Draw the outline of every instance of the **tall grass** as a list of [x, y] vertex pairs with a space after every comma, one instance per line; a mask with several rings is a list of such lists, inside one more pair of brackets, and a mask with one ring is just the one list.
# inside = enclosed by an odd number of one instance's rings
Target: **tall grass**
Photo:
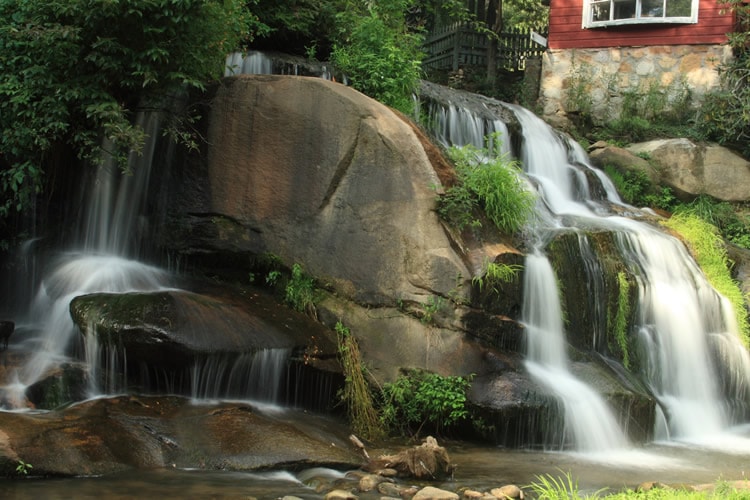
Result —
[[380, 425], [380, 420], [374, 406], [370, 390], [366, 379], [357, 340], [351, 333], [350, 329], [338, 321], [335, 326], [337, 337], [339, 356], [343, 369], [345, 381], [341, 396], [347, 408], [347, 413], [353, 429], [358, 435], [365, 439], [376, 439], [383, 436], [383, 431]]
[[693, 213], [686, 211], [674, 215], [662, 223], [667, 227], [672, 229], [682, 236], [711, 285], [731, 302], [743, 342], [746, 346], [750, 345], [750, 325], [745, 304], [745, 298], [737, 282], [731, 277], [726, 249], [717, 228]]
[[499, 138], [495, 134], [487, 137], [487, 142], [494, 145], [492, 150], [468, 145], [460, 147], [452, 147], [448, 152], [448, 156], [454, 163], [458, 176], [457, 184], [449, 188], [440, 200], [439, 214], [462, 230], [467, 225], [478, 225], [478, 219], [471, 216], [480, 208], [497, 228], [506, 233], [513, 233], [519, 231], [532, 215], [535, 199], [533, 193], [526, 188], [518, 163], [503, 156], [498, 156]]
[[608, 492], [606, 488], [590, 493], [581, 492], [577, 480], [569, 472], [561, 472], [559, 477], [549, 474], [537, 476], [536, 480], [524, 488], [532, 493], [537, 500], [676, 500], [750, 500], [750, 490], [747, 481], [743, 481], [741, 486], [721, 480], [700, 491], [696, 491], [689, 486], [681, 487], [658, 486], [645, 490], [635, 490], [631, 489], [617, 492]]

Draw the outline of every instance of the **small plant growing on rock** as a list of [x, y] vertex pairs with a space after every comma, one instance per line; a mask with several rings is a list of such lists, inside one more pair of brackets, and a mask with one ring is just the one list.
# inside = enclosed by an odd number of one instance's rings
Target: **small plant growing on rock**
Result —
[[17, 474], [22, 475], [28, 475], [28, 474], [33, 467], [34, 466], [29, 463], [28, 463], [21, 459], [19, 459], [15, 470]]
[[461, 231], [467, 226], [476, 226], [481, 225], [476, 213], [481, 209], [498, 229], [506, 233], [513, 233], [519, 231], [532, 215], [535, 201], [533, 193], [526, 188], [518, 163], [499, 154], [500, 141], [496, 133], [487, 137], [487, 143], [492, 145], [492, 149], [485, 148], [481, 149], [471, 145], [451, 148], [447, 153], [455, 166], [458, 176], [458, 182], [447, 190], [439, 201], [438, 214]]
[[494, 293], [499, 293], [498, 287], [503, 283], [511, 282], [522, 268], [520, 265], [512, 265], [500, 263], [487, 262], [485, 270], [483, 275], [475, 276], [471, 281], [478, 287], [480, 292], [487, 289]]
[[443, 297], [435, 296], [431, 296], [427, 302], [422, 304], [422, 314], [420, 320], [423, 324], [431, 324], [434, 320], [434, 315], [443, 307], [444, 301]]
[[307, 314], [312, 317], [316, 317], [315, 299], [315, 284], [314, 279], [303, 272], [302, 266], [296, 263], [292, 267], [291, 276], [285, 288], [285, 299], [288, 304], [296, 310]]

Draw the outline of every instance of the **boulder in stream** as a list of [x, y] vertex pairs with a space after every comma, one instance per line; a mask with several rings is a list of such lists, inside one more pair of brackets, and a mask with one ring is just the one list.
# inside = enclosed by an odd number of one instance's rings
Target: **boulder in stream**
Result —
[[343, 468], [357, 468], [363, 461], [349, 444], [340, 424], [328, 418], [289, 410], [281, 413], [265, 414], [251, 405], [239, 403], [194, 405], [187, 398], [173, 397], [121, 396], [87, 401], [62, 410], [41, 414], [0, 412], [0, 470], [7, 475], [13, 475], [19, 460], [32, 465], [34, 475], [55, 476], [99, 475], [140, 468], [170, 467], [245, 471], [320, 466]]

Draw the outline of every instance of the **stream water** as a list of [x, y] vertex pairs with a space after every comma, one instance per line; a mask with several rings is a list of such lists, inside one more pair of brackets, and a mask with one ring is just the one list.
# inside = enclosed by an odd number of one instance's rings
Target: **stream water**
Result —
[[[576, 480], [581, 493], [591, 493], [603, 490], [616, 491], [631, 489], [644, 482], [657, 481], [667, 484], [713, 484], [719, 479], [727, 481], [746, 479], [746, 451], [728, 448], [721, 451], [696, 445], [666, 444], [651, 444], [638, 454], [606, 455], [508, 450], [457, 443], [444, 443], [448, 448], [452, 462], [458, 467], [452, 480], [428, 484], [455, 492], [465, 487], [484, 492], [504, 484], [528, 485], [542, 475], [561, 477], [567, 473]], [[153, 470], [142, 470], [104, 476], [20, 481], [0, 481], [0, 497], [16, 499], [71, 499], [97, 498], [118, 499], [148, 498], [171, 499], [200, 498], [248, 498], [271, 499], [291, 495], [304, 499], [320, 499], [324, 496], [315, 489], [322, 485], [346, 484], [346, 472], [323, 468], [309, 469], [296, 472], [280, 471], [253, 473], [166, 468]], [[359, 498], [376, 500], [382, 498], [382, 493], [357, 493]], [[409, 482], [414, 485], [421, 486], [420, 482]]]

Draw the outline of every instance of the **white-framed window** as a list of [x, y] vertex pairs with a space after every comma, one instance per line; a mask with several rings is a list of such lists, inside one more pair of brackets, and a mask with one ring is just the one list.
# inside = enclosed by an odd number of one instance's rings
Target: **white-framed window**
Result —
[[698, 0], [584, 0], [583, 28], [591, 28], [603, 26], [658, 23], [697, 23], [698, 15]]

